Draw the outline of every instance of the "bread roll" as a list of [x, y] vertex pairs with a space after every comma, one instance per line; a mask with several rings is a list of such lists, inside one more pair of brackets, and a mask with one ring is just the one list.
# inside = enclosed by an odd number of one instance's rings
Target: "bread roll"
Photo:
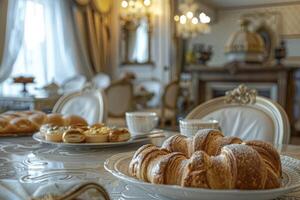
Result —
[[66, 116], [63, 118], [65, 121], [65, 125], [82, 125], [87, 126], [88, 124], [82, 117], [75, 115], [68, 115], [70, 116]]
[[45, 122], [47, 117], [46, 114], [42, 113], [35, 113], [37, 114], [33, 114], [27, 118], [29, 119], [29, 120], [35, 123], [39, 126], [41, 126]]
[[34, 123], [25, 117], [21, 117], [13, 119], [10, 122], [11, 125], [14, 126], [15, 132], [22, 132], [26, 133], [31, 132], [35, 132], [39, 130], [39, 127]]
[[0, 119], [0, 133], [3, 132], [8, 133], [12, 133], [16, 130], [14, 130], [12, 125], [11, 125], [7, 119], [1, 118]]
[[33, 133], [39, 130], [40, 127], [45, 124], [60, 126], [71, 125], [86, 126], [88, 125], [86, 121], [80, 117], [72, 115], [64, 117], [63, 115], [55, 113], [46, 115], [46, 114], [40, 111], [9, 111], [4, 113], [0, 114], [0, 136], [6, 136], [12, 134], [24, 134]]
[[61, 114], [53, 113], [52, 114], [48, 114], [47, 117], [47, 118], [45, 122], [46, 124], [50, 124], [58, 126], [64, 126], [65, 124], [65, 120], [64, 120], [62, 115]]

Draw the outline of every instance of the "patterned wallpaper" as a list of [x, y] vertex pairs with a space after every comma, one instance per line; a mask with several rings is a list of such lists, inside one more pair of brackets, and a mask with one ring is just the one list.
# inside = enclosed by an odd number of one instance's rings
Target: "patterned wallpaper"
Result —
[[[283, 35], [286, 39], [288, 52], [288, 61], [294, 63], [300, 63], [300, 2], [299, 4], [274, 6], [266, 7], [231, 9], [224, 10], [220, 10], [217, 15], [217, 19], [215, 23], [211, 24], [211, 33], [206, 35], [200, 35], [197, 37], [189, 40], [189, 49], [192, 49], [192, 46], [196, 43], [200, 43], [213, 46], [213, 54], [212, 58], [209, 62], [209, 65], [215, 66], [222, 65], [228, 61], [224, 53], [224, 47], [228, 39], [232, 33], [239, 29], [238, 19], [245, 15], [253, 15], [253, 13], [270, 13], [271, 18], [268, 19], [267, 22], [273, 24], [272, 29], [276, 30], [278, 38], [278, 41]], [[275, 13], [277, 15], [271, 15]]]

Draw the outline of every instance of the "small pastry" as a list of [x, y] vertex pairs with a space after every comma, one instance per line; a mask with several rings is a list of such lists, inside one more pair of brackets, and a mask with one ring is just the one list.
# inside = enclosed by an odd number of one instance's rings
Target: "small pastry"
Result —
[[91, 128], [88, 130], [84, 132], [84, 133], [86, 137], [86, 142], [91, 143], [99, 143], [108, 142], [108, 138], [110, 130], [108, 127], [103, 127], [101, 128]]
[[67, 129], [68, 131], [68, 127], [51, 126], [47, 131], [45, 135], [45, 139], [49, 141], [56, 142], [62, 142], [62, 138], [63, 134]]
[[53, 125], [49, 124], [45, 124], [41, 126], [39, 131], [41, 131], [39, 132], [43, 135], [45, 135], [49, 129], [53, 127]]
[[72, 129], [76, 129], [82, 132], [89, 130], [89, 126], [85, 125], [75, 124], [77, 125], [71, 125], [69, 126], [71, 130]]
[[127, 129], [123, 128], [119, 128], [117, 129], [112, 129], [109, 134], [109, 142], [121, 142], [129, 140], [131, 136], [130, 135], [129, 131]]
[[100, 128], [105, 127], [105, 124], [101, 123], [97, 123], [93, 125], [89, 128]]
[[85, 138], [85, 136], [82, 132], [82, 131], [75, 129], [72, 129], [68, 130], [64, 132], [62, 137], [63, 141], [63, 142], [68, 143], [79, 143], [84, 142]]

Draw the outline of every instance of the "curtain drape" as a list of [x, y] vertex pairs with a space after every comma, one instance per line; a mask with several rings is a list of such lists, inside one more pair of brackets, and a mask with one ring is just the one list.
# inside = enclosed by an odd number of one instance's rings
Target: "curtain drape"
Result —
[[17, 57], [22, 44], [24, 27], [24, 10], [25, 0], [1, 0], [0, 3], [0, 62], [0, 82], [2, 82], [9, 77], [12, 71], [13, 64], [14, 64]]
[[46, 11], [46, 24], [48, 24], [46, 31], [46, 40], [47, 50], [48, 54], [53, 54], [48, 56], [50, 58], [54, 58], [52, 61], [48, 59], [48, 67], [52, 68], [54, 71], [52, 72], [54, 77], [60, 82], [77, 74], [81, 74], [90, 79], [93, 75], [93, 71], [86, 67], [87, 65], [85, 60], [81, 53], [79, 41], [77, 40], [76, 31], [77, 31], [75, 23], [76, 23], [73, 17], [73, 0], [53, 0], [49, 1], [39, 0], [45, 5]]
[[79, 74], [86, 76], [87, 78], [91, 78], [94, 72], [85, 66], [87, 66], [79, 51], [79, 44], [77, 40], [75, 23], [73, 17], [72, 7], [74, 3], [73, 0], [53, 0], [49, 1], [41, 0], [26, 0], [25, 11], [25, 19], [24, 38], [21, 50], [14, 65], [12, 76], [26, 75], [35, 77], [36, 86], [42, 86], [51, 82], [54, 81], [60, 84], [65, 80]]
[[[108, 68], [110, 56], [110, 48], [109, 41], [110, 43], [109, 15], [109, 5], [99, 1], [95, 0], [88, 1], [80, 0], [75, 0], [76, 3], [73, 8], [73, 13], [75, 22], [77, 37], [82, 58], [84, 59], [87, 65], [85, 66], [91, 69], [94, 74], [108, 71]], [[99, 9], [106, 9], [108, 12], [106, 13], [100, 13]], [[106, 5], [101, 8], [100, 5]], [[105, 1], [107, 2], [111, 0]]]

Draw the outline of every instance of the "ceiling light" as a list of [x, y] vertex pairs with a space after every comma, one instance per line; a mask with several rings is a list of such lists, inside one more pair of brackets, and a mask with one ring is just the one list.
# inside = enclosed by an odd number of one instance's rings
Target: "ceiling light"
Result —
[[186, 16], [185, 15], [181, 15], [180, 18], [180, 20], [179, 20], [181, 24], [185, 24], [187, 20]]
[[128, 2], [124, 0], [121, 2], [121, 6], [124, 8], [126, 8], [128, 6]]
[[189, 11], [186, 13], [187, 18], [192, 19], [193, 17], [193, 12]]

